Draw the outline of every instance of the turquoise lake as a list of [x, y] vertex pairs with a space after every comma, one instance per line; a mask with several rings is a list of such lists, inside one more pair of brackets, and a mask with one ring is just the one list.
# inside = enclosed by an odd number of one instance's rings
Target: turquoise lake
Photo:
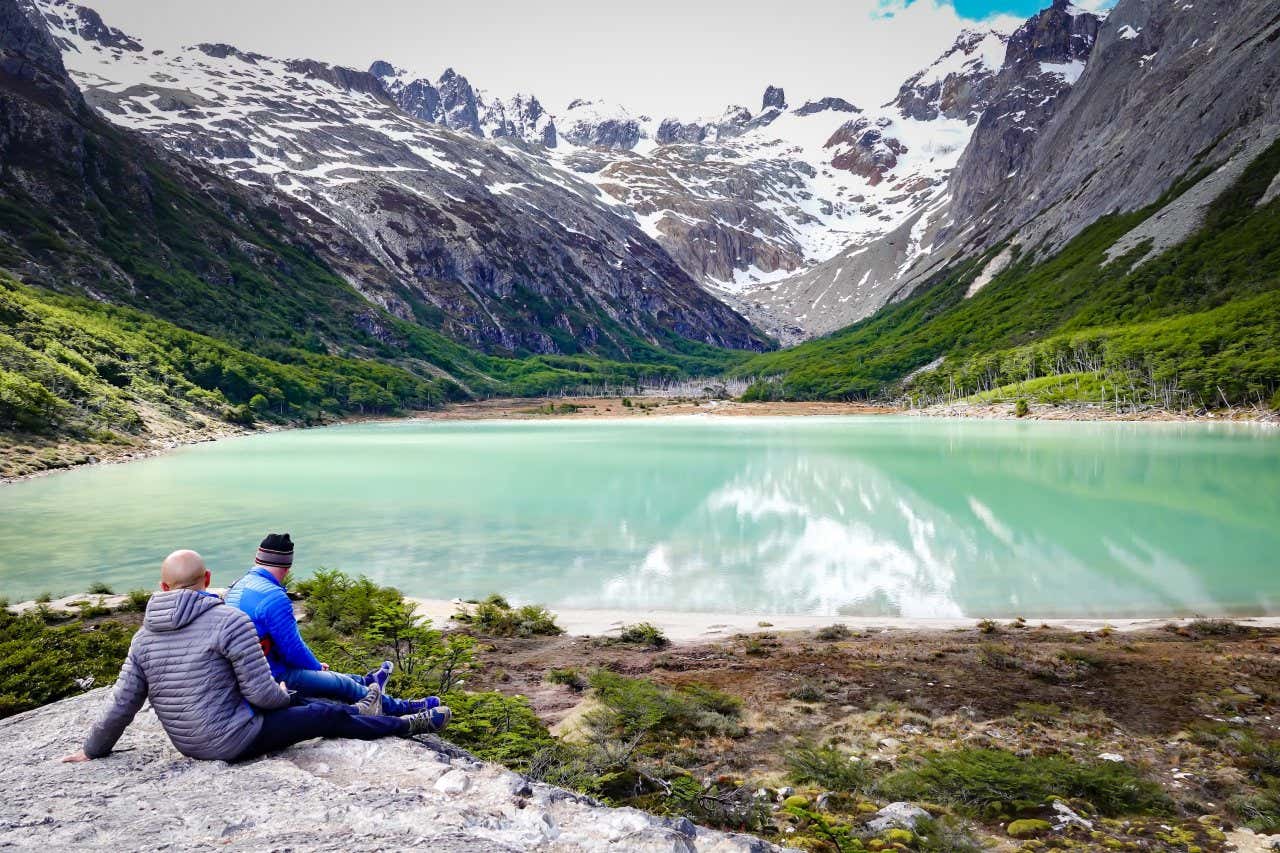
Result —
[[148, 460], [72, 471], [0, 487], [0, 593], [16, 601], [47, 591], [66, 595], [103, 580], [118, 591], [154, 585], [160, 560], [172, 549], [191, 546], [206, 556], [217, 586], [230, 583], [250, 564], [258, 540], [268, 531], [291, 531], [301, 574], [323, 566], [364, 574], [423, 598], [475, 597], [499, 591], [513, 600], [558, 606], [843, 615], [1089, 617], [1280, 614], [1280, 430], [1228, 425], [1008, 422], [887, 417], [759, 418], [688, 417], [601, 421], [450, 422], [417, 420], [261, 434], [190, 447]]

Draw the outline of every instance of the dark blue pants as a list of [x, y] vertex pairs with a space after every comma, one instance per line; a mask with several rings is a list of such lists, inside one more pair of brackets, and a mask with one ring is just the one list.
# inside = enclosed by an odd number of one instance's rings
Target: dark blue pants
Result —
[[[355, 703], [366, 696], [368, 689], [362, 682], [361, 676], [344, 674], [332, 671], [291, 669], [286, 669], [279, 677], [285, 681], [288, 688], [305, 697], [328, 699], [348, 703]], [[409, 704], [403, 700], [384, 695], [382, 701], [383, 713], [389, 716], [403, 716], [410, 713]]]
[[387, 716], [360, 716], [353, 706], [318, 700], [295, 697], [293, 705], [282, 709], [259, 711], [263, 724], [259, 734], [236, 760], [248, 759], [282, 749], [305, 740], [320, 737], [371, 740], [408, 733], [408, 723], [404, 719]]

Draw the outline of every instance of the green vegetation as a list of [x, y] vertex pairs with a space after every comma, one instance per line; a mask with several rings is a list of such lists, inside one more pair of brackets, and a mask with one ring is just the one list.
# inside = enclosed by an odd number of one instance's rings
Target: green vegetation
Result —
[[830, 792], [857, 793], [870, 790], [871, 777], [867, 764], [833, 746], [818, 747], [812, 744], [801, 744], [786, 755], [790, 778], [797, 783], [810, 783]]
[[[1266, 150], [1212, 206], [1201, 230], [1185, 242], [1136, 267], [1145, 246], [1110, 264], [1104, 253], [1123, 235], [1192, 184], [1186, 180], [1147, 210], [1101, 218], [1048, 260], [1026, 250], [976, 295], [965, 298], [970, 282], [1003, 246], [944, 271], [918, 294], [846, 329], [797, 347], [752, 358], [732, 372], [742, 377], [767, 377], [751, 385], [742, 399], [867, 399], [904, 393], [919, 404], [983, 395], [985, 400], [1092, 401], [1123, 405], [1214, 406], [1269, 402], [1280, 389], [1280, 202], [1255, 206], [1280, 167], [1280, 141]], [[904, 377], [942, 358], [941, 364], [904, 381]]]
[[1054, 797], [1083, 799], [1097, 812], [1104, 815], [1166, 813], [1172, 805], [1158, 784], [1143, 777], [1127, 764], [1102, 761], [1086, 764], [1058, 755], [1022, 757], [1002, 750], [969, 748], [927, 754], [910, 766], [878, 780], [878, 790], [888, 798], [949, 804], [968, 814], [1015, 815], [1023, 806], [1036, 807]]
[[102, 686], [113, 682], [124, 660], [134, 629], [115, 621], [100, 622], [89, 628], [85, 624], [50, 625], [38, 609], [17, 616], [5, 609], [0, 609], [0, 719], [80, 693], [94, 685]]
[[853, 634], [845, 623], [836, 623], [822, 628], [815, 633], [816, 638], [823, 641], [832, 642], [850, 638]]
[[649, 646], [653, 648], [662, 648], [669, 645], [669, 640], [661, 629], [647, 622], [625, 626], [621, 631], [618, 642]]
[[540, 635], [557, 635], [565, 632], [555, 622], [554, 615], [540, 605], [525, 605], [514, 609], [502, 596], [494, 594], [468, 608], [464, 607], [454, 616], [455, 620], [465, 623], [476, 633], [484, 636], [505, 637], [528, 637]]
[[580, 691], [588, 687], [588, 681], [575, 668], [553, 668], [547, 672], [545, 679], [547, 683], [567, 686], [576, 691]]

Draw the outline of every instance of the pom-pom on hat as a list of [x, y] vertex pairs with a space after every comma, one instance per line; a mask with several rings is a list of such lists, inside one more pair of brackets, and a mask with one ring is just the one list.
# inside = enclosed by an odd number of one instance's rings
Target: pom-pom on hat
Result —
[[294, 546], [289, 533], [270, 533], [263, 539], [257, 551], [254, 564], [268, 568], [291, 568], [293, 560]]

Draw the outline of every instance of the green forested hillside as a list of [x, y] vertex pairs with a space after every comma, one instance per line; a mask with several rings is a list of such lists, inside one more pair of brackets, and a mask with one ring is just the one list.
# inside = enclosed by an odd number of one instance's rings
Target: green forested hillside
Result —
[[[1238, 182], [1214, 202], [1202, 227], [1192, 238], [1138, 267], [1132, 264], [1146, 252], [1145, 246], [1108, 265], [1105, 252], [1115, 241], [1195, 182], [1189, 179], [1147, 210], [1102, 218], [1047, 261], [1022, 256], [973, 297], [965, 298], [967, 289], [986, 261], [1002, 248], [947, 270], [922, 292], [838, 333], [791, 349], [752, 358], [735, 370], [741, 376], [766, 377], [748, 390], [749, 397], [855, 399], [893, 396], [906, 392], [921, 403], [1002, 390], [1048, 400], [1086, 399], [1169, 405], [1210, 406], [1272, 400], [1280, 385], [1280, 199], [1258, 204], [1280, 168], [1280, 142], [1276, 142], [1251, 164]], [[903, 380], [941, 357], [941, 365]]]
[[[78, 460], [52, 451], [48, 445], [67, 440], [84, 445], [132, 444], [154, 432], [175, 436], [207, 422], [252, 423], [256, 421], [315, 423], [335, 415], [420, 409], [473, 396], [543, 394], [586, 384], [621, 386], [649, 378], [674, 377], [688, 370], [717, 370], [741, 357], [726, 351], [656, 353], [653, 362], [613, 362], [593, 357], [551, 356], [509, 359], [481, 355], [406, 322], [395, 326], [404, 336], [404, 350], [372, 348], [361, 357], [335, 355], [279, 345], [261, 348], [271, 356], [177, 326], [142, 312], [34, 289], [0, 272], [0, 450], [0, 475], [14, 475]], [[47, 448], [44, 457], [32, 450], [38, 444]]]

